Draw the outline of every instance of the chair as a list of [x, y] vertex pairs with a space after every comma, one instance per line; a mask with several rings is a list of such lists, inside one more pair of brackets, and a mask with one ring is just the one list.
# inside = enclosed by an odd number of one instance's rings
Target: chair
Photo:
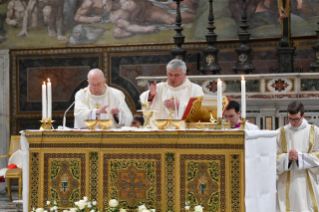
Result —
[[[13, 169], [8, 169], [6, 172], [5, 177], [7, 180], [7, 184], [8, 194], [10, 201], [12, 201], [11, 188], [11, 179], [14, 178], [18, 178], [19, 180], [19, 200], [21, 200], [22, 194], [22, 168], [17, 168]], [[12, 154], [21, 149], [20, 142], [20, 136], [14, 135], [15, 136], [11, 136], [10, 146], [9, 153], [5, 155], [0, 155], [0, 158], [4, 158], [6, 157], [10, 158]]]

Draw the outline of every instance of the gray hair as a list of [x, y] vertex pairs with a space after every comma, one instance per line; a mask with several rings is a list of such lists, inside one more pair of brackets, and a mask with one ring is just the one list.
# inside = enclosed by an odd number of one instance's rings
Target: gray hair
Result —
[[91, 69], [88, 73], [87, 78], [88, 81], [89, 79], [90, 72], [91, 73], [94, 71], [96, 71], [100, 72], [100, 73], [103, 77], [105, 79], [104, 73], [99, 69], [97, 68], [93, 68], [95, 69]]
[[174, 59], [172, 60], [168, 63], [166, 67], [166, 72], [169, 69], [174, 71], [175, 70], [176, 70], [180, 68], [183, 74], [185, 74], [187, 69], [185, 62], [179, 59]]

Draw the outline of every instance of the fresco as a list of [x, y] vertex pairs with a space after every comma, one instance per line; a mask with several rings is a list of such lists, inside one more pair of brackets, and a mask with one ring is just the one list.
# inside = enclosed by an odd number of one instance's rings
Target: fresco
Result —
[[[176, 3], [172, 0], [0, 0], [0, 49], [25, 48], [79, 46], [96, 46], [120, 44], [149, 43], [157, 43], [172, 42], [175, 34], [174, 27], [176, 15]], [[281, 27], [278, 21], [279, 15], [277, 1], [271, 0], [246, 0], [249, 29], [252, 38], [259, 38], [278, 37], [281, 33]], [[181, 4], [181, 13], [186, 41], [200, 41], [205, 40], [209, 4], [207, 0], [184, 0]], [[239, 28], [241, 13], [243, 2], [239, 0], [218, 0], [213, 3], [216, 31], [219, 40], [238, 39], [237, 33]], [[293, 36], [314, 35], [316, 30], [319, 11], [319, 0], [291, 0], [291, 19]]]

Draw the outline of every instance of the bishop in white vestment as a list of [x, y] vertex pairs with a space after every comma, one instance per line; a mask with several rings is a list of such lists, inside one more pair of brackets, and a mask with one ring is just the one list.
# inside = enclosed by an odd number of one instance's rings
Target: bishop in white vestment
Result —
[[168, 63], [167, 68], [167, 82], [157, 83], [152, 84], [150, 90], [146, 91], [140, 95], [140, 100], [143, 102], [147, 101], [151, 101], [151, 108], [154, 112], [150, 122], [151, 127], [154, 119], [181, 119], [185, 110], [189, 100], [193, 97], [198, 97], [204, 95], [202, 88], [198, 85], [190, 82], [186, 75], [186, 64], [182, 61], [178, 59], [174, 59]]
[[[300, 116], [300, 111], [298, 114], [292, 115], [288, 111], [289, 124], [281, 128], [280, 127], [280, 132], [277, 137], [277, 172], [278, 176], [277, 197], [277, 212], [314, 212], [318, 211], [319, 194], [318, 179], [317, 179], [319, 172], [319, 132], [318, 127], [309, 124], [304, 118], [304, 114]], [[297, 122], [300, 122], [298, 126]]]
[[85, 128], [86, 126], [83, 120], [90, 119], [113, 119], [113, 125], [118, 127], [123, 126], [130, 126], [133, 118], [130, 110], [125, 101], [125, 96], [122, 91], [112, 88], [105, 84], [106, 80], [104, 76], [102, 71], [98, 69], [94, 69], [89, 72], [88, 76], [88, 80], [89, 86], [77, 92], [75, 96], [75, 105], [74, 114], [75, 118], [74, 127], [77, 128]]

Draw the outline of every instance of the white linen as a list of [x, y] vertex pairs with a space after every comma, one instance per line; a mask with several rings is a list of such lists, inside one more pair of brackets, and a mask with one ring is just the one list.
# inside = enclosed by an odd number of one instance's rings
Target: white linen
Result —
[[22, 161], [23, 169], [24, 170], [22, 174], [23, 176], [23, 182], [22, 180], [23, 185], [23, 189], [22, 193], [23, 199], [23, 212], [28, 212], [28, 208], [29, 190], [29, 143], [28, 143], [24, 133], [25, 132], [21, 131], [20, 146], [21, 144], [21, 157]]
[[[83, 120], [90, 119], [97, 119], [96, 110], [97, 109], [105, 105], [110, 105], [106, 108], [107, 114], [100, 114], [100, 119], [113, 119], [113, 123], [111, 127], [117, 126], [118, 127], [125, 125], [125, 126], [129, 126], [133, 119], [132, 113], [131, 112], [125, 101], [125, 96], [122, 91], [118, 90], [119, 89], [112, 88], [106, 85], [106, 90], [102, 95], [96, 96], [91, 93], [89, 87], [82, 89], [76, 93], [75, 98], [75, 105], [74, 114], [75, 118], [74, 125], [75, 128], [85, 128], [86, 126]], [[117, 117], [119, 122], [117, 123], [114, 118], [111, 114], [111, 109], [115, 108], [119, 108], [120, 112]]]
[[245, 133], [245, 212], [274, 212], [276, 209], [276, 144], [276, 139], [277, 131], [273, 131], [259, 130], [258, 131], [246, 130]]

